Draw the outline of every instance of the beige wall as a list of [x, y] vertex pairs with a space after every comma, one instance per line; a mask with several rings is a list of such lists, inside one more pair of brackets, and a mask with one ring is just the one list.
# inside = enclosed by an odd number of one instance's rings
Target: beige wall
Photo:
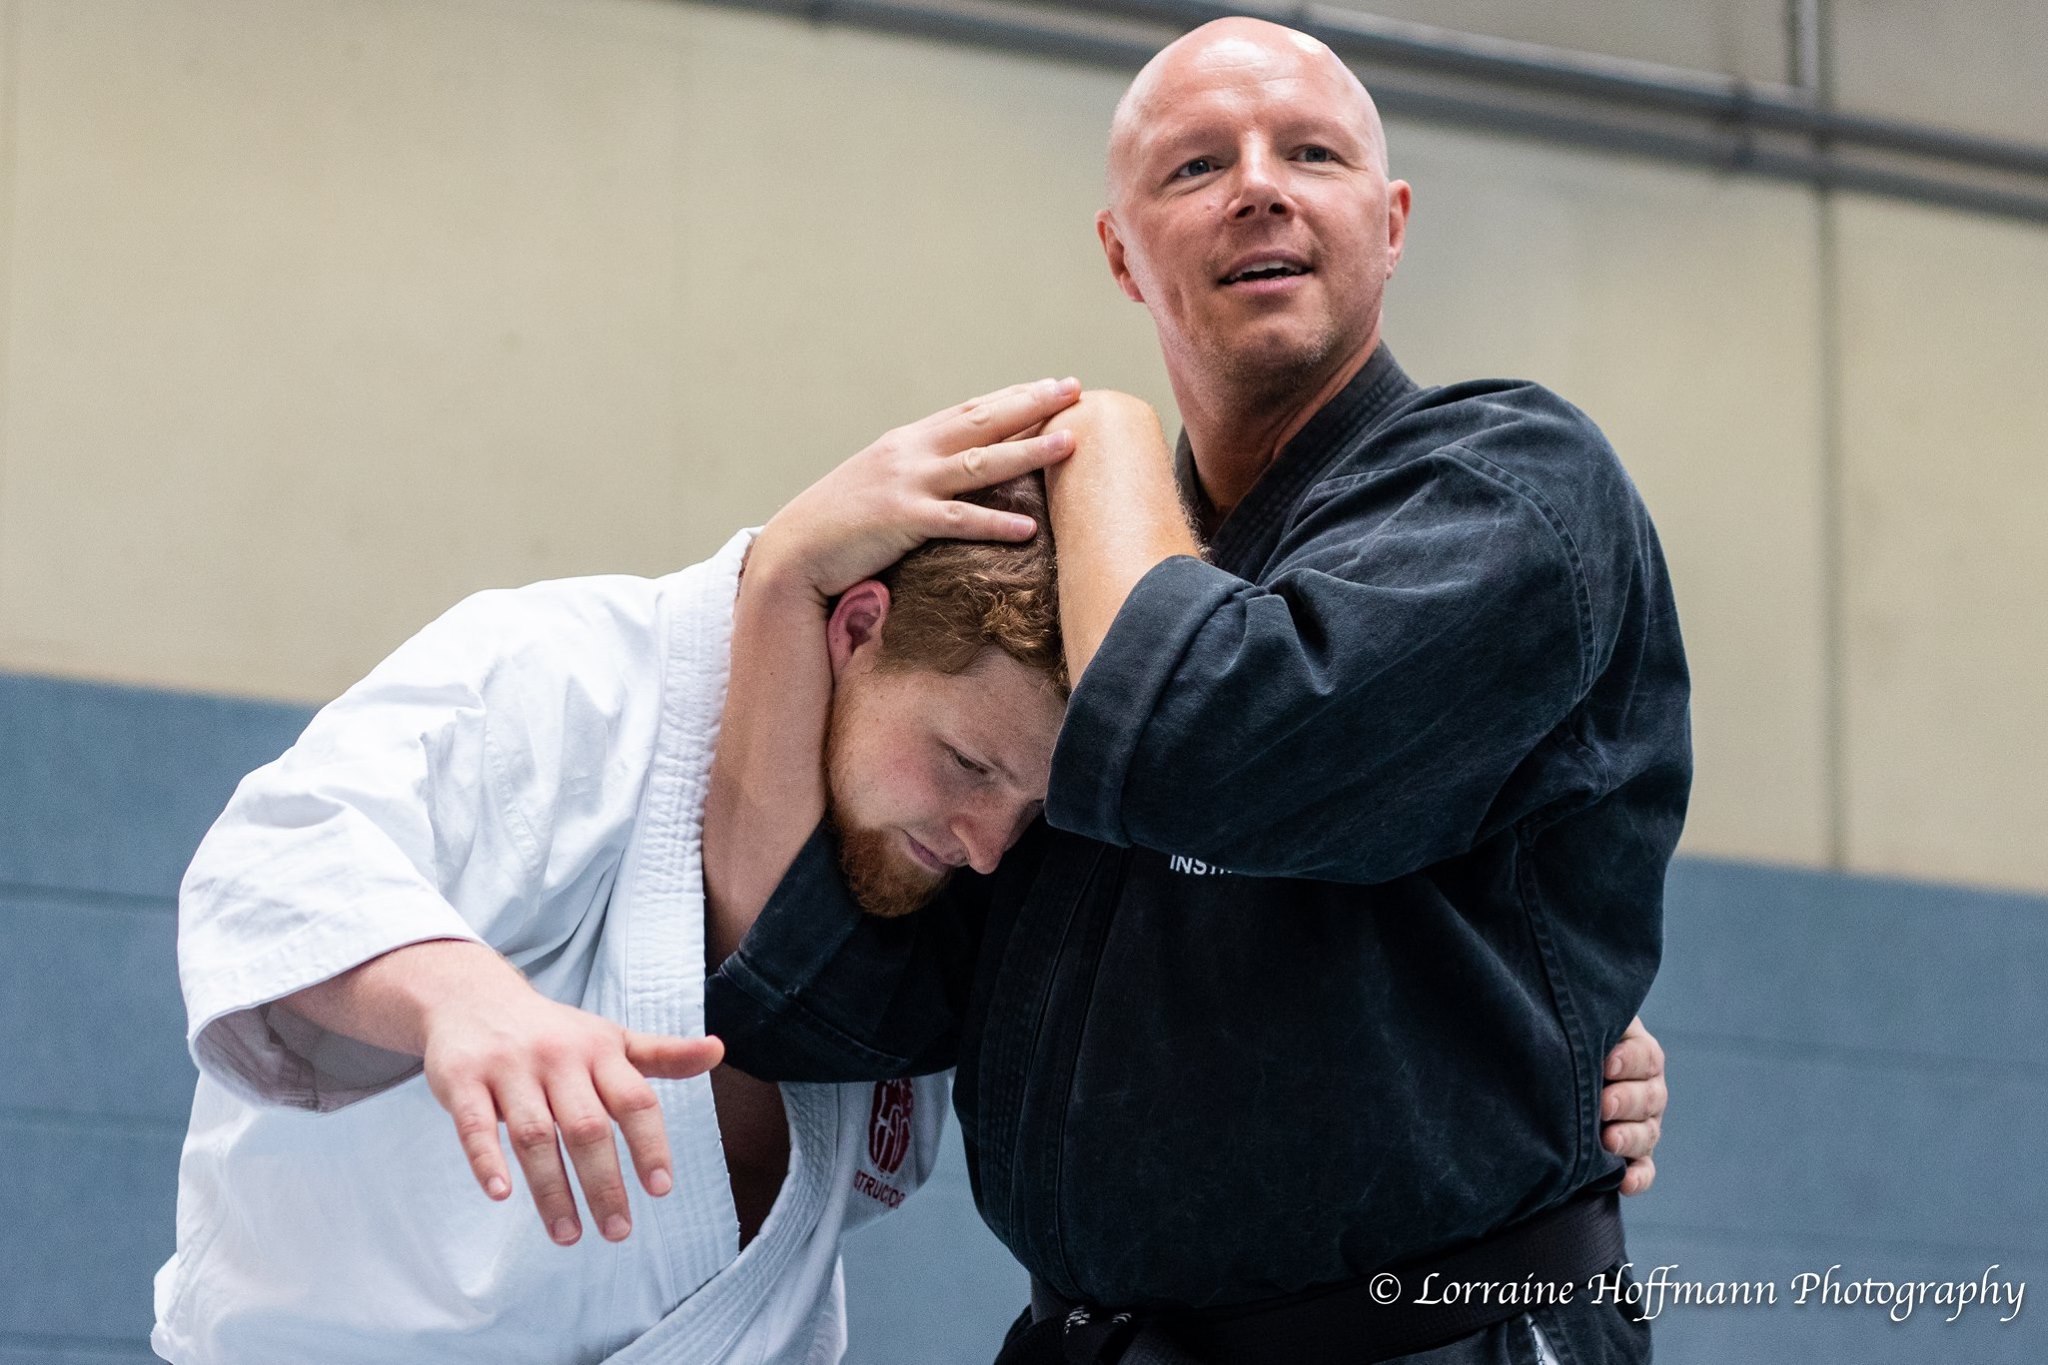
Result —
[[2048, 351], [2048, 232], [1929, 209], [1853, 200], [1842, 205], [1845, 527], [1847, 534], [1847, 825], [1853, 864], [1884, 873], [2048, 887], [2048, 476], [2048, 415], [2041, 402]]
[[1533, 4], [1502, 0], [1336, 0], [1335, 7], [1459, 31], [1685, 68], [1720, 72], [1766, 83], [1786, 82], [1789, 78], [1789, 35], [1784, 0], [1574, 0], [1565, 4]]
[[[328, 697], [451, 600], [480, 586], [612, 568], [653, 573], [700, 555], [890, 424], [1007, 379], [1067, 371], [1167, 401], [1146, 318], [1109, 286], [1091, 234], [1102, 136], [1122, 75], [661, 0], [0, 0], [0, 74], [8, 102], [0, 245], [0, 668], [304, 700]], [[1739, 179], [1397, 121], [1394, 160], [1418, 191], [1411, 250], [1390, 300], [1389, 338], [1425, 381], [1501, 372], [1544, 380], [1590, 411], [1616, 442], [1658, 518], [1677, 585], [1695, 673], [1699, 764], [1690, 851], [1816, 865], [1838, 844], [1858, 869], [2048, 888], [2043, 598], [2048, 429], [2028, 405], [2048, 307], [2048, 231]], [[1776, 5], [1527, 7], [1470, 0], [1458, 11], [1381, 8], [1432, 22], [1776, 79], [1783, 57]], [[1844, 38], [1844, 91], [1887, 88], [1889, 66]], [[1845, 671], [1830, 672], [1830, 592], [1840, 596]], [[1844, 346], [1831, 361], [1823, 310], [1835, 295]], [[1839, 564], [1825, 553], [1834, 518], [1847, 535]], [[1843, 401], [1832, 433], [1823, 399], [1832, 378]], [[1840, 25], [1864, 24], [1876, 6], [1847, 4]], [[1840, 717], [1841, 765], [1830, 766], [1830, 715]]]
[[1091, 232], [1097, 149], [1120, 79], [651, 0], [461, 3], [402, 0], [15, 0], [12, 273], [0, 456], [0, 664], [19, 669], [298, 698], [328, 697], [449, 601], [479, 586], [605, 569], [655, 572], [701, 555], [890, 425], [999, 384], [1060, 369], [1164, 397], [1144, 315], [1104, 287]]
[[1676, 587], [1693, 675], [1697, 774], [1688, 834], [1691, 851], [1810, 864], [1827, 857], [1820, 476], [1822, 452], [1813, 197], [1797, 189], [1397, 124], [1390, 129], [1395, 171], [1416, 186], [1410, 248], [1392, 291], [1387, 336], [1416, 377], [1438, 382], [1484, 373], [1536, 377], [1593, 414], [1623, 457], [1656, 517]]
[[2048, 130], [2048, 5], [2036, 0], [1830, 0], [1835, 93], [1842, 106], [1887, 117], [1911, 120], [2040, 145]]

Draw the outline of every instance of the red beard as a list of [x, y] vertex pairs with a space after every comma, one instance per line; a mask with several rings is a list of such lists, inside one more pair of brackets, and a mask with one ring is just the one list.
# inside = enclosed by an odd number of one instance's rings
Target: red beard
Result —
[[932, 872], [902, 851], [899, 835], [884, 829], [851, 826], [839, 816], [835, 775], [842, 738], [842, 708], [835, 704], [829, 720], [825, 759], [828, 800], [826, 817], [836, 831], [840, 866], [849, 891], [858, 906], [869, 915], [891, 918], [911, 913], [930, 903], [949, 878]]
[[829, 808], [828, 816], [838, 834], [839, 863], [850, 893], [863, 912], [882, 917], [897, 917], [911, 913], [930, 903], [949, 878], [934, 874], [902, 855], [895, 835], [880, 829], [847, 828]]

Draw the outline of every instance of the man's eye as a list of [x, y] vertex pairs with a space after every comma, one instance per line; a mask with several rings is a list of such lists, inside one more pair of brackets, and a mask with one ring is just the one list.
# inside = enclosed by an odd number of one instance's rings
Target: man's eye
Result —
[[1300, 159], [1309, 162], [1321, 163], [1334, 160], [1334, 155], [1329, 149], [1319, 146], [1312, 145], [1303, 148], [1299, 154]]
[[986, 769], [968, 758], [957, 749], [947, 746], [948, 751], [958, 767], [964, 770], [977, 775], [984, 773]]
[[1180, 166], [1175, 173], [1176, 178], [1192, 178], [1208, 174], [1215, 169], [1214, 163], [1208, 158], [1196, 158]]

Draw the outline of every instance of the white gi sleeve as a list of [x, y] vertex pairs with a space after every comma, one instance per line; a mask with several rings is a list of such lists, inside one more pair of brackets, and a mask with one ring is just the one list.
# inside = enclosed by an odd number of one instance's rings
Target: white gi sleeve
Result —
[[178, 956], [192, 1055], [202, 1071], [245, 1099], [325, 1111], [377, 1093], [417, 1072], [420, 1062], [328, 1033], [271, 1002], [407, 944], [437, 939], [482, 940], [525, 968], [560, 948], [602, 903], [632, 823], [655, 745], [661, 699], [660, 582], [620, 576], [566, 580], [478, 594], [448, 611], [317, 715], [289, 752], [246, 778], [201, 844], [180, 888]]

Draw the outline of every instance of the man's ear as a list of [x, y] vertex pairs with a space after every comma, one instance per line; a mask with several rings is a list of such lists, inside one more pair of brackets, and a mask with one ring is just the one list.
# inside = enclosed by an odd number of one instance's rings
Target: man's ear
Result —
[[1412, 204], [1411, 186], [1405, 181], [1389, 181], [1389, 195], [1387, 275], [1391, 278], [1405, 249], [1405, 231]]
[[1098, 212], [1096, 223], [1099, 238], [1102, 244], [1114, 279], [1126, 297], [1135, 302], [1144, 303], [1143, 297], [1129, 269], [1126, 249], [1115, 223], [1112, 212], [1107, 208]]
[[878, 580], [870, 579], [856, 584], [839, 596], [827, 623], [827, 644], [836, 683], [850, 663], [864, 650], [879, 650], [882, 628], [890, 608], [890, 589]]

